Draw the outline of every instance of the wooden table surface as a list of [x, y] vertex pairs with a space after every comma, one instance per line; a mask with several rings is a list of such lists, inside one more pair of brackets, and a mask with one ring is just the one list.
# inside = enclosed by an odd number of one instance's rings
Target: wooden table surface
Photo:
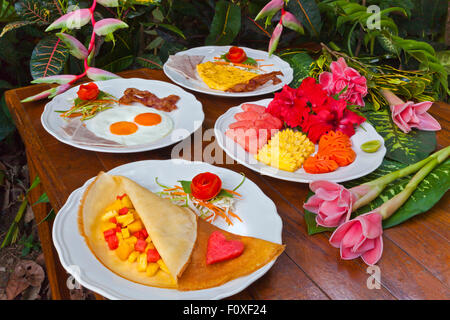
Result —
[[[309, 185], [279, 180], [256, 173], [239, 164], [223, 165], [232, 170], [245, 173], [247, 177], [257, 184], [275, 203], [283, 222], [283, 239], [286, 249], [268, 273], [243, 291], [230, 298], [235, 299], [450, 299], [450, 256], [450, 221], [448, 213], [450, 201], [447, 195], [430, 211], [384, 232], [384, 253], [378, 264], [381, 272], [381, 285], [379, 289], [369, 289], [367, 267], [360, 259], [344, 261], [339, 258], [339, 251], [328, 244], [329, 232], [308, 236], [302, 207]], [[106, 171], [123, 164], [145, 159], [170, 159], [173, 146], [147, 152], [128, 154], [101, 153], [81, 150], [59, 142], [43, 129], [40, 119], [46, 101], [21, 104], [20, 100], [48, 88], [48, 85], [35, 85], [6, 92], [6, 100], [27, 150], [31, 179], [37, 174], [43, 183], [30, 194], [32, 204], [44, 190], [50, 199], [50, 203], [56, 212], [62, 207], [71, 192], [102, 170]], [[69, 298], [66, 282], [69, 276], [61, 266], [51, 239], [52, 221], [45, 221], [38, 226], [52, 292], [54, 299]], [[205, 115], [203, 130], [213, 128], [216, 119], [229, 108], [249, 100], [258, 100], [264, 97], [241, 99], [219, 97], [193, 93], [202, 102]], [[449, 105], [435, 103], [430, 111], [444, 127], [438, 134], [438, 147], [450, 145], [450, 112]], [[124, 72], [121, 76], [169, 81], [162, 71], [141, 69]], [[48, 213], [48, 205], [40, 204], [33, 207], [37, 222], [41, 221]], [[195, 161], [194, 156], [185, 158]], [[206, 141], [204, 147], [212, 142]]]

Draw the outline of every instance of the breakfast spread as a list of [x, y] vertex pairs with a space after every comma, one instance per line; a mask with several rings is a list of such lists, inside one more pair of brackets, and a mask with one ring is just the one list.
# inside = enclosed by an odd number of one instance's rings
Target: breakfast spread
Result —
[[[278, 257], [284, 249], [283, 245], [251, 237], [241, 236], [220, 229], [202, 219], [197, 219], [197, 215], [189, 208], [176, 205], [169, 200], [161, 197], [124, 176], [114, 176], [101, 172], [84, 192], [78, 214], [80, 232], [94, 255], [106, 267], [118, 275], [134, 282], [150, 286], [183, 290], [197, 290], [215, 287], [237, 278], [251, 273]], [[203, 190], [202, 195], [209, 194]]]

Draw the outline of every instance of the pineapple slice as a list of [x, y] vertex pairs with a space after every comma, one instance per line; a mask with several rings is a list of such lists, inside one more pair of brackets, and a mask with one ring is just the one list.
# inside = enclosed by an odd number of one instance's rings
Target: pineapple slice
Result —
[[289, 129], [277, 132], [266, 145], [261, 148], [255, 157], [258, 160], [266, 164], [282, 170], [293, 172], [300, 168], [307, 157], [309, 157], [315, 150], [315, 146], [303, 133]]

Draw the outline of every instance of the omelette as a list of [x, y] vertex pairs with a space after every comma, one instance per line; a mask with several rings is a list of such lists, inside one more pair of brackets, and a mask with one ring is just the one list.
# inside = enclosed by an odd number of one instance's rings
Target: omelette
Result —
[[227, 65], [220, 65], [209, 61], [197, 65], [197, 71], [200, 77], [205, 83], [209, 88], [217, 90], [225, 91], [233, 87], [238, 84], [245, 83], [249, 81], [253, 78], [258, 76], [258, 74], [253, 72], [246, 71], [233, 66]]
[[[133, 181], [123, 176], [114, 176], [101, 172], [88, 187], [83, 195], [79, 209], [79, 229], [91, 251], [106, 268], [125, 279], [148, 286], [184, 290], [197, 290], [215, 287], [237, 278], [250, 274], [278, 257], [284, 250], [285, 246], [256, 238], [236, 235], [225, 231], [197, 217], [190, 209], [178, 206], [166, 199], [160, 197]], [[205, 262], [211, 234], [218, 231], [231, 241], [241, 241], [245, 247], [241, 255], [232, 259], [212, 264]], [[146, 249], [141, 253], [137, 252], [136, 246], [123, 256], [128, 241], [144, 230], [146, 234], [145, 243]], [[117, 231], [117, 243], [105, 243], [106, 234], [115, 228], [104, 230], [110, 221], [121, 222], [122, 232]], [[123, 235], [123, 230], [140, 223], [143, 225], [141, 231]], [[157, 252], [155, 260], [149, 252]], [[117, 208], [120, 214], [113, 214]], [[132, 255], [138, 256], [135, 260]]]

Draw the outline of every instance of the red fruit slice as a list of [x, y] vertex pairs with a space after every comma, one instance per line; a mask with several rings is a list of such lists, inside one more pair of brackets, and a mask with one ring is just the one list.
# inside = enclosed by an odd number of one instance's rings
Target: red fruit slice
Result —
[[253, 121], [259, 119], [260, 115], [259, 113], [252, 111], [245, 111], [247, 112], [243, 112], [237, 113], [235, 114], [234, 118], [239, 121], [244, 120], [251, 120]]
[[256, 123], [252, 120], [240, 120], [242, 121], [237, 121], [233, 123], [232, 122], [229, 126], [230, 129], [241, 128], [249, 128], [254, 127], [254, 123]]
[[244, 249], [244, 245], [241, 241], [233, 240], [227, 240], [223, 234], [219, 231], [214, 231], [210, 236], [208, 241], [206, 259], [206, 264], [211, 264], [235, 258], [241, 255]]
[[264, 113], [266, 110], [266, 108], [262, 106], [255, 104], [251, 104], [245, 103], [247, 104], [244, 104], [240, 107], [245, 111], [251, 111], [259, 113]]

